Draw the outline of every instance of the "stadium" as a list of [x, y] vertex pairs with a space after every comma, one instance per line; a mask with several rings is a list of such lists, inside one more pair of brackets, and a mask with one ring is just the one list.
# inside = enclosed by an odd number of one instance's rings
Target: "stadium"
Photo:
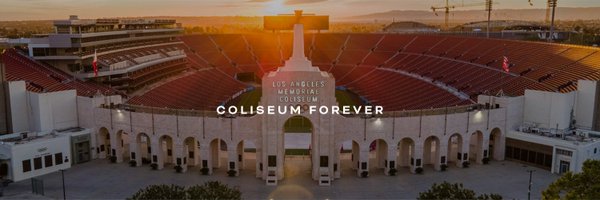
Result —
[[[299, 10], [295, 15], [275, 16], [284, 18], [273, 26], [265, 17], [265, 33], [231, 34], [182, 34], [181, 24], [169, 19], [80, 19], [76, 16], [54, 22], [55, 32], [42, 37], [36, 37], [6, 50], [1, 54], [3, 121], [3, 155], [4, 177], [17, 181], [53, 172], [96, 159], [107, 159], [115, 163], [128, 163], [132, 166], [184, 172], [194, 170], [207, 174], [227, 173], [233, 176], [248, 173], [264, 181], [265, 185], [275, 185], [286, 177], [284, 166], [294, 152], [309, 157], [311, 178], [319, 185], [329, 185], [346, 176], [367, 177], [376, 172], [392, 176], [399, 171], [414, 173], [434, 173], [504, 160], [511, 160], [559, 174], [570, 171], [579, 172], [586, 159], [599, 159], [600, 115], [600, 49], [596, 47], [425, 33], [327, 33], [328, 16], [304, 15]], [[277, 106], [298, 108], [297, 112], [268, 114], [224, 112], [225, 108], [248, 108]], [[323, 106], [341, 108], [371, 107], [382, 112], [365, 113], [353, 109], [341, 114], [323, 114], [308, 112]], [[298, 134], [303, 146], [287, 139], [289, 134]], [[343, 169], [351, 169], [352, 173], [342, 173]]]

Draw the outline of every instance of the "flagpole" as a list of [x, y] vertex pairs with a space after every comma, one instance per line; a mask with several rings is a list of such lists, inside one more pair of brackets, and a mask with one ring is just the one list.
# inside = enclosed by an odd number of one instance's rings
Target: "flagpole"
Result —
[[[503, 89], [505, 86], [505, 75], [506, 77], [505, 73], [508, 73], [508, 72], [503, 73], [502, 84], [501, 88], [502, 94], [503, 97], [504, 95]], [[503, 61], [504, 63], [504, 59], [507, 59], [507, 52], [506, 43], [504, 43], [503, 46], [504, 50], [503, 48], [504, 53], [502, 54], [504, 54]]]
[[[504, 92], [503, 89], [505, 85], [505, 74], [508, 74], [509, 72], [509, 66], [507, 54], [507, 49], [506, 44], [505, 42], [503, 49], [504, 47], [503, 51], [502, 64], [503, 72], [501, 76], [501, 87], [497, 95], [501, 97], [504, 96]], [[505, 66], [506, 64], [506, 68]]]

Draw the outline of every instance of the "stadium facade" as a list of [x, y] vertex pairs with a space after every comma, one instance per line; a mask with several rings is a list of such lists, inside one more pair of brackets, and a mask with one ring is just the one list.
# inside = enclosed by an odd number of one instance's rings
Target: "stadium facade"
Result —
[[[188, 42], [155, 46], [130, 40], [127, 48], [116, 47], [103, 50], [108, 60], [121, 59], [132, 64], [115, 69], [116, 64], [103, 65], [105, 73], [95, 77], [90, 72], [43, 65], [35, 54], [36, 41], [29, 46], [29, 57], [17, 49], [8, 50], [1, 56], [9, 69], [8, 91], [12, 134], [3, 136], [4, 146], [36, 145], [43, 149], [45, 138], [70, 138], [70, 147], [49, 154], [71, 155], [71, 165], [87, 160], [109, 158], [117, 163], [128, 162], [134, 166], [151, 165], [159, 169], [179, 165], [184, 172], [195, 165], [211, 174], [215, 168], [223, 168], [234, 173], [253, 173], [271, 186], [285, 177], [285, 125], [291, 118], [298, 117], [310, 123], [310, 145], [311, 177], [321, 185], [330, 185], [336, 178], [342, 178], [341, 168], [353, 168], [356, 176], [369, 176], [369, 171], [381, 170], [387, 175], [405, 169], [418, 174], [431, 165], [436, 170], [443, 170], [450, 165], [462, 167], [508, 159], [531, 164], [555, 172], [580, 171], [585, 159], [600, 159], [600, 145], [597, 118], [600, 92], [597, 80], [570, 80], [569, 84], [556, 81], [557, 90], [544, 81], [555, 77], [542, 74], [537, 82], [528, 76], [541, 71], [525, 67], [521, 73], [504, 75], [502, 69], [494, 68], [496, 61], [481, 64], [482, 55], [465, 62], [468, 50], [455, 57], [449, 55], [452, 51], [446, 48], [445, 53], [433, 54], [431, 50], [447, 41], [461, 39], [457, 46], [472, 39], [446, 37], [431, 44], [423, 43], [414, 46], [421, 50], [408, 49], [420, 36], [389, 36], [395, 42], [381, 43], [389, 35], [356, 35], [374, 41], [375, 47], [354, 50], [348, 45], [349, 35], [340, 50], [360, 54], [376, 54], [381, 46], [404, 46], [391, 52], [378, 52], [390, 57], [384, 62], [352, 75], [337, 76], [344, 61], [341, 55], [326, 65], [316, 64], [320, 57], [304, 54], [328, 43], [311, 45], [308, 49], [302, 24], [295, 23], [288, 45], [289, 57], [277, 67], [260, 67], [262, 88], [259, 106], [338, 107], [337, 91], [353, 89], [369, 100], [364, 105], [383, 105], [383, 114], [322, 115], [303, 111], [299, 114], [251, 115], [219, 115], [214, 109], [253, 89], [234, 79], [237, 70], [246, 67], [241, 60], [242, 54], [235, 57], [225, 53], [240, 46], [218, 46], [216, 53], [201, 50], [213, 48], [209, 44]], [[507, 91], [519, 94], [511, 96], [486, 94], [474, 89], [485, 85], [485, 81], [477, 82], [466, 74], [447, 72], [445, 76], [459, 77], [444, 82], [445, 77], [435, 76], [435, 72], [387, 66], [394, 59], [415, 65], [469, 67], [484, 71], [484, 80], [503, 79], [495, 83], [507, 83]], [[32, 176], [28, 160], [46, 156], [43, 150], [29, 153], [27, 158], [6, 152], [2, 162], [10, 166], [6, 176], [15, 181]], [[310, 95], [319, 101], [290, 103], [281, 100], [281, 89], [296, 90], [288, 83], [301, 81], [324, 84], [311, 88], [319, 91]], [[51, 159], [39, 169], [49, 169], [45, 173], [63, 169], [64, 158], [59, 166]], [[260, 60], [259, 52], [284, 54], [281, 48], [272, 52], [256, 47], [245, 49]], [[31, 67], [34, 73], [44, 74], [36, 80], [15, 72]], [[155, 81], [155, 76], [172, 69], [183, 73]], [[198, 98], [187, 98], [194, 88], [209, 91]], [[241, 171], [249, 159], [255, 159], [254, 172]], [[164, 57], [185, 56], [184, 61], [171, 65]], [[350, 72], [357, 70], [369, 60], [363, 57], [358, 64], [351, 64]], [[195, 65], [204, 61], [208, 67], [190, 67], [192, 71], [182, 70], [181, 66]], [[255, 148], [255, 158], [248, 158], [245, 150], [249, 145]], [[218, 66], [220, 56], [224, 56], [232, 68]], [[157, 93], [166, 93], [174, 100], [151, 98]], [[597, 49], [585, 49], [593, 52], [581, 59], [596, 58]], [[75, 63], [81, 60], [81, 69], [89, 65], [83, 57], [77, 57]], [[108, 30], [101, 34], [120, 35], [121, 31]], [[476, 39], [484, 43], [494, 44], [500, 40]], [[412, 93], [395, 89], [407, 84]], [[343, 151], [344, 144], [351, 144], [350, 152]], [[344, 153], [351, 155], [349, 163], [344, 161]], [[399, 104], [407, 100], [415, 107]], [[268, 35], [281, 41], [282, 35]], [[198, 106], [186, 107], [186, 101]], [[345, 87], [355, 82], [361, 86]], [[202, 80], [212, 81], [203, 87]], [[208, 36], [212, 44], [220, 43]], [[500, 86], [486, 85], [491, 90]], [[65, 73], [79, 77], [70, 79]], [[57, 22], [57, 31], [63, 25]], [[524, 46], [537, 44], [524, 42]]]

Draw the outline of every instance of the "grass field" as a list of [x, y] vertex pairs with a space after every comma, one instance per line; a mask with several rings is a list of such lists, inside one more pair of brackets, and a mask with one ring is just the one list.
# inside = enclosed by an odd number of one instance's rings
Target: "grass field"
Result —
[[338, 101], [338, 105], [341, 106], [349, 106], [362, 105], [358, 96], [355, 94], [348, 91], [342, 90], [336, 90], [335, 92], [336, 100]]
[[[256, 88], [256, 89], [245, 93], [241, 95], [231, 102], [232, 104], [238, 106], [243, 106], [247, 108], [251, 106], [257, 106], [262, 94], [262, 88]], [[355, 94], [351, 92], [343, 90], [336, 90], [335, 95], [338, 102], [339, 106], [345, 106], [362, 105], [359, 97]]]
[[261, 88], [257, 88], [255, 89], [242, 94], [232, 101], [232, 104], [237, 106], [238, 108], [243, 105], [245, 111], [249, 111], [247, 109], [252, 106], [257, 107], [260, 100], [262, 94], [262, 90]]

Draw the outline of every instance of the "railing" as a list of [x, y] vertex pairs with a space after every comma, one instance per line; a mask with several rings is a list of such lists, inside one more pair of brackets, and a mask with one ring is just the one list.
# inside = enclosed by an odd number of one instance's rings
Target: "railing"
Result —
[[546, 137], [568, 141], [581, 142], [592, 142], [598, 140], [600, 137], [600, 133], [595, 131], [569, 128], [564, 129], [544, 128], [539, 128], [534, 125], [528, 124], [524, 124], [520, 126], [518, 131], [525, 134], [529, 134]]
[[[221, 115], [214, 111], [204, 110], [161, 108], [127, 104], [114, 104], [110, 105], [102, 104], [101, 107], [103, 108], [129, 112], [146, 113], [168, 115], [203, 117], [215, 117], [213, 118], [222, 117], [226, 118], [245, 117], [250, 117], [255, 115], [243, 115], [239, 114], [235, 115], [227, 114]], [[461, 113], [471, 112], [471, 111], [487, 109], [496, 109], [491, 107], [487, 107], [481, 104], [472, 104], [470, 105], [449, 107], [417, 110], [399, 111], [392, 111], [384, 112], [380, 115], [372, 115], [358, 114], [342, 115], [345, 117], [369, 118], [413, 117], [418, 116], [443, 115]]]

